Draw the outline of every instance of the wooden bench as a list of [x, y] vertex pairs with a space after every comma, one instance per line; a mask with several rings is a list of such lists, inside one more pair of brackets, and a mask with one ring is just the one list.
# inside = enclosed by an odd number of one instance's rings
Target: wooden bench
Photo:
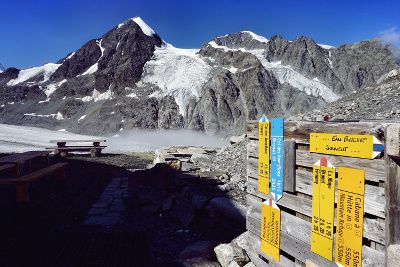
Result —
[[29, 187], [31, 183], [43, 177], [53, 173], [57, 173], [57, 180], [65, 180], [65, 167], [69, 163], [57, 163], [52, 165], [38, 170], [25, 175], [21, 176], [17, 178], [0, 178], [0, 185], [14, 185], [16, 189], [16, 201], [20, 203], [26, 202], [30, 201], [29, 191]]
[[1, 165], [0, 168], [0, 174], [12, 172], [16, 173], [15, 172], [16, 165], [14, 164], [3, 164], [5, 165]]
[[[101, 155], [102, 149], [106, 148], [106, 146], [101, 146], [100, 144], [101, 142], [105, 142], [107, 141], [103, 139], [99, 140], [51, 140], [50, 143], [55, 143], [58, 145], [50, 149], [54, 149], [54, 153], [57, 155], [66, 156], [70, 152], [90, 152], [91, 156], [92, 157], [96, 157]], [[68, 143], [92, 143], [92, 145], [73, 145], [67, 146], [66, 144]]]

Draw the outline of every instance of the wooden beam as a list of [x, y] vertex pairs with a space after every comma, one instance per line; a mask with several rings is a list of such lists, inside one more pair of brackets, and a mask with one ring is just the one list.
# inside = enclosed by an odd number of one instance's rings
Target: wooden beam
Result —
[[[393, 244], [400, 244], [400, 148], [400, 124], [394, 124], [388, 126], [386, 129], [386, 143], [385, 150], [386, 172], [386, 178], [385, 191], [386, 205], [385, 209], [386, 215], [386, 248]], [[391, 259], [386, 258], [388, 263]], [[386, 253], [386, 257], [388, 257], [388, 253]]]
[[285, 140], [284, 143], [284, 191], [289, 192], [295, 192], [296, 190], [296, 142], [293, 140]]

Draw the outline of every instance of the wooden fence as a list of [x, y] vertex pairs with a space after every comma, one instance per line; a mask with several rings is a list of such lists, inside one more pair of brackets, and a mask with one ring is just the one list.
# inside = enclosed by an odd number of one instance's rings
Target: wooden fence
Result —
[[365, 192], [362, 266], [385, 266], [385, 260], [386, 246], [400, 242], [399, 215], [400, 186], [398, 184], [400, 179], [399, 152], [400, 126], [396, 124], [389, 126], [383, 123], [375, 122], [331, 123], [326, 124], [317, 122], [285, 122], [284, 130], [285, 146], [285, 154], [284, 195], [277, 203], [281, 211], [280, 262], [276, 262], [260, 250], [261, 205], [269, 196], [258, 192], [258, 122], [250, 121], [247, 128], [248, 147], [247, 174], [248, 189], [247, 202], [249, 209], [247, 216], [246, 225], [248, 232], [249, 255], [257, 267], [264, 266], [297, 266], [301, 265], [320, 266], [337, 266], [335, 264], [310, 251], [311, 233], [312, 191], [312, 172], [313, 164], [319, 160], [323, 155], [309, 152], [309, 136], [310, 132], [356, 134], [367, 134], [374, 135], [384, 144], [390, 142], [390, 150], [386, 151], [385, 156], [374, 160], [325, 155], [335, 167], [351, 167], [365, 170]]

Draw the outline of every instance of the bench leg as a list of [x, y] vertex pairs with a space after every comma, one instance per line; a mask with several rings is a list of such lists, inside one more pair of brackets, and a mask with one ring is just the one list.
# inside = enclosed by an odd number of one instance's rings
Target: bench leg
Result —
[[16, 187], [16, 202], [21, 203], [26, 203], [30, 201], [29, 190], [30, 183], [17, 183], [15, 189]]

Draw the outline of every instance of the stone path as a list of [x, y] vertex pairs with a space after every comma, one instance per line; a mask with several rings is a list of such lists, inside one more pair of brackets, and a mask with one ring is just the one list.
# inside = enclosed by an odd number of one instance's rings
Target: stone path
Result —
[[124, 198], [125, 200], [128, 195], [128, 177], [118, 177], [120, 178], [115, 178], [110, 182], [96, 202], [92, 206], [88, 213], [87, 217], [84, 224], [89, 225], [99, 225], [109, 227], [123, 223], [123, 217], [125, 210]]

